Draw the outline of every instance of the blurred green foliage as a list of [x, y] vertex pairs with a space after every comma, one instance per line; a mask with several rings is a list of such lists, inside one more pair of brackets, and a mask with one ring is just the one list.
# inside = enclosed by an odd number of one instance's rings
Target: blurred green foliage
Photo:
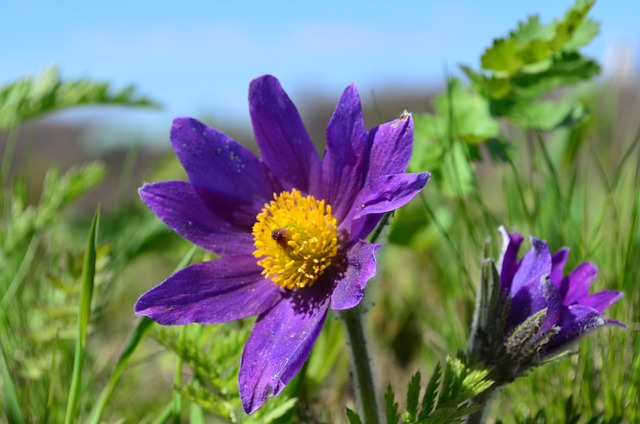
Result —
[[104, 105], [108, 104], [130, 106], [158, 106], [152, 100], [137, 95], [133, 86], [128, 87], [114, 92], [108, 83], [100, 83], [86, 79], [72, 80], [62, 80], [56, 68], [49, 68], [35, 78], [27, 77], [13, 83], [0, 87], [0, 132], [23, 123], [29, 119], [58, 110], [85, 105]]

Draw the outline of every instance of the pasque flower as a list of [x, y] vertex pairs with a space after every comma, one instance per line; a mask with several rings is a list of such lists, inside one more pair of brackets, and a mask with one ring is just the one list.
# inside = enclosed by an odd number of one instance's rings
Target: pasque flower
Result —
[[410, 114], [367, 131], [364, 125], [359, 97], [354, 85], [345, 88], [326, 130], [327, 145], [322, 160], [316, 151], [293, 104], [274, 76], [263, 76], [251, 82], [249, 92], [250, 112], [260, 159], [225, 134], [190, 118], [177, 118], [170, 131], [172, 145], [190, 181], [168, 181], [143, 185], [139, 194], [150, 209], [171, 228], [196, 245], [220, 255], [220, 259], [192, 265], [176, 273], [141, 296], [135, 306], [136, 314], [147, 316], [164, 325], [180, 325], [189, 323], [216, 324], [258, 315], [243, 353], [239, 375], [239, 389], [245, 411], [251, 413], [260, 407], [268, 397], [277, 395], [299, 370], [306, 359], [323, 325], [329, 309], [344, 310], [358, 306], [367, 282], [376, 272], [375, 252], [381, 247], [364, 240], [380, 221], [384, 214], [404, 205], [422, 189], [429, 177], [428, 173], [411, 174], [405, 173], [412, 150], [413, 124]]
[[[501, 226], [504, 242], [502, 254], [497, 266], [494, 260], [487, 257], [483, 260], [480, 285], [477, 295], [475, 312], [469, 342], [469, 350], [477, 362], [490, 370], [489, 377], [494, 383], [492, 388], [474, 398], [473, 402], [479, 405], [485, 405], [495, 391], [536, 367], [544, 364], [546, 359], [567, 352], [569, 346], [580, 337], [598, 328], [608, 325], [625, 326], [621, 322], [603, 317], [604, 311], [621, 297], [621, 292], [610, 290], [589, 294], [589, 289], [598, 272], [597, 266], [589, 262], [581, 263], [571, 272], [563, 276], [569, 250], [563, 248], [552, 254], [546, 242], [532, 237], [530, 250], [519, 260], [518, 255], [523, 238], [519, 233], [510, 233]], [[480, 414], [473, 415], [469, 422], [479, 422]]]
[[504, 247], [501, 260], [500, 283], [503, 292], [507, 292], [511, 300], [505, 328], [508, 333], [539, 311], [546, 309], [546, 315], [539, 330], [543, 334], [555, 328], [550, 339], [542, 348], [541, 356], [546, 356], [563, 350], [579, 337], [600, 327], [613, 324], [623, 326], [619, 321], [602, 317], [604, 311], [623, 296], [619, 291], [609, 290], [589, 294], [590, 285], [598, 275], [598, 269], [595, 264], [588, 262], [582, 263], [564, 277], [564, 267], [568, 258], [569, 248], [563, 248], [552, 254], [546, 242], [531, 237], [531, 248], [522, 259], [518, 260], [518, 253], [524, 237], [517, 233], [508, 233], [506, 229], [500, 228], [504, 238]]

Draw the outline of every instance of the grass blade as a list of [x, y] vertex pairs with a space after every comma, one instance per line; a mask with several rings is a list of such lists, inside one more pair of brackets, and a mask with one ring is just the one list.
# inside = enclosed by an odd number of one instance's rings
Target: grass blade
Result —
[[20, 424], [25, 422], [20, 408], [15, 390], [15, 387], [12, 380], [8, 365], [7, 365], [3, 347], [5, 345], [4, 340], [0, 340], [0, 377], [1, 375], [4, 391], [4, 406], [5, 412], [8, 422]]
[[78, 318], [78, 331], [74, 359], [74, 363], [65, 419], [65, 424], [71, 424], [75, 416], [79, 401], [82, 376], [82, 366], [86, 341], [87, 330], [91, 308], [91, 300], [93, 292], [96, 260], [96, 236], [99, 219], [99, 211], [96, 211], [91, 226], [84, 257], [82, 273], [81, 288], [81, 295]]
[[55, 342], [54, 342], [52, 359], [51, 364], [51, 372], [48, 378], [47, 402], [43, 423], [46, 424], [49, 422], [49, 415], [53, 409], [54, 399], [54, 391], [55, 381], [57, 377], [57, 367], [58, 345], [58, 339], [60, 333], [56, 332]]
[[105, 408], [118, 382], [121, 375], [132, 356], [139, 345], [149, 332], [155, 322], [147, 317], [143, 317], [138, 322], [136, 326], [131, 332], [128, 337], [117, 361], [107, 386], [103, 390], [98, 401], [92, 410], [89, 421], [90, 424], [98, 424], [100, 421]]

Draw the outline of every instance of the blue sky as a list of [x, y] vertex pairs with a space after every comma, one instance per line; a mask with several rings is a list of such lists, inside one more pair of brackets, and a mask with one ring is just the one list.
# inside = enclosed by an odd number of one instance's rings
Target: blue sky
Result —
[[[477, 64], [479, 56], [495, 37], [501, 36], [530, 14], [538, 13], [544, 23], [561, 16], [571, 2], [556, 0], [490, 0], [482, 2], [469, 0], [384, 2], [376, 0], [338, 1], [200, 1], [168, 2], [141, 0], [98, 2], [63, 0], [52, 2], [23, 0], [3, 2], [0, 30], [0, 83], [5, 83], [55, 64], [66, 78], [86, 77], [111, 81], [118, 87], [133, 83], [143, 92], [166, 105], [162, 116], [213, 114], [220, 120], [226, 119], [246, 124], [249, 120], [246, 102], [248, 81], [266, 72], [276, 75], [294, 99], [314, 90], [323, 90], [327, 97], [337, 97], [347, 84], [355, 81], [362, 93], [371, 93], [395, 85], [421, 87], [440, 83], [446, 70], [455, 71], [458, 63]], [[640, 2], [625, 0], [600, 0], [589, 15], [602, 23], [601, 34], [585, 52], [606, 63], [613, 45], [623, 43], [636, 47], [640, 34]]]

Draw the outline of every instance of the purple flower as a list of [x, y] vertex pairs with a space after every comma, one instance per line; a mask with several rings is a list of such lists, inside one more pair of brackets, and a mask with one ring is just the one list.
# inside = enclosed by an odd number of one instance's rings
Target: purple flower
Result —
[[364, 125], [359, 97], [354, 85], [345, 88], [326, 130], [327, 144], [323, 160], [318, 155], [293, 104], [276, 79], [267, 75], [251, 81], [249, 92], [250, 113], [261, 160], [223, 133], [190, 118], [179, 118], [174, 121], [171, 132], [172, 145], [190, 181], [169, 181], [143, 185], [140, 197], [160, 219], [186, 239], [222, 257], [217, 260], [192, 265], [176, 273], [140, 297], [135, 306], [136, 314], [147, 316], [164, 325], [180, 325], [189, 323], [216, 324], [258, 315], [257, 320], [243, 352], [239, 375], [239, 390], [245, 412], [251, 413], [260, 407], [268, 397], [277, 395], [302, 367], [322, 327], [329, 309], [344, 310], [359, 305], [367, 282], [376, 272], [375, 253], [381, 246], [363, 241], [385, 214], [404, 205], [422, 189], [429, 177], [429, 173], [405, 174], [411, 154], [413, 137], [413, 122], [410, 114], [367, 131]]
[[564, 267], [567, 261], [569, 249], [563, 248], [552, 254], [544, 241], [531, 237], [531, 248], [520, 261], [517, 257], [523, 238], [519, 233], [510, 234], [501, 226], [505, 244], [501, 261], [500, 282], [502, 290], [507, 292], [512, 300], [506, 322], [506, 330], [507, 334], [534, 314], [546, 308], [546, 316], [539, 331], [540, 335], [556, 327], [560, 329], [543, 348], [542, 355], [549, 356], [562, 350], [579, 337], [600, 327], [612, 324], [625, 327], [620, 321], [603, 318], [604, 311], [622, 297], [621, 292], [610, 290], [589, 294], [589, 287], [598, 274], [597, 266], [589, 262], [583, 262], [567, 275], [563, 277]]

